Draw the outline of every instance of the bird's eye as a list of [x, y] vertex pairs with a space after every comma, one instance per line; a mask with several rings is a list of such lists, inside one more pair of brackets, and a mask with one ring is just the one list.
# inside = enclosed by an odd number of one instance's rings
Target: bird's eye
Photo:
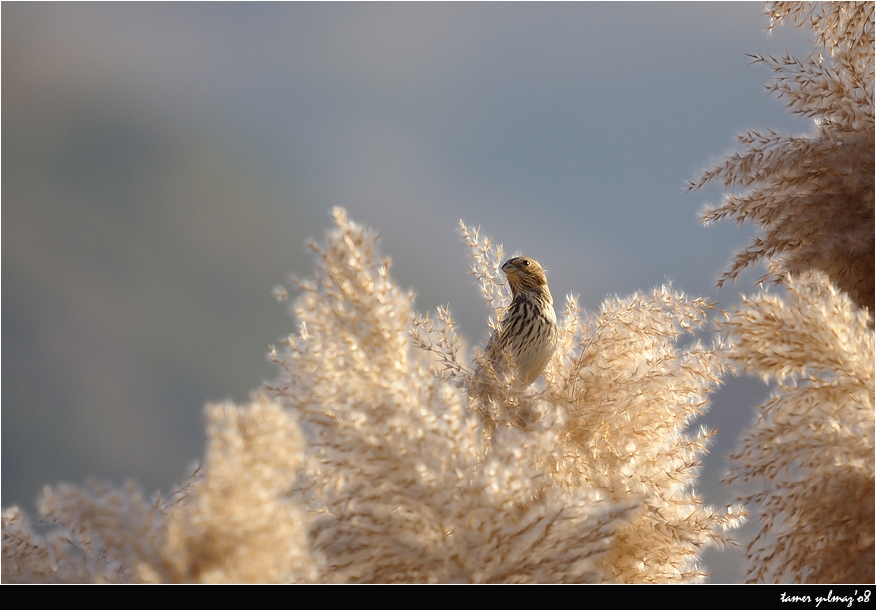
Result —
[[522, 263], [524, 266], [528, 266], [530, 265], [530, 261], [527, 259], [523, 259]]

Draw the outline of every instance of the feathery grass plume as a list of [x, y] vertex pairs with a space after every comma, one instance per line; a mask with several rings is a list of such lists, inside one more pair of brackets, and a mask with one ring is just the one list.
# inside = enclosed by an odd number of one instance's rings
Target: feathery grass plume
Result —
[[[539, 420], [526, 430], [509, 427], [498, 431], [487, 441], [483, 419], [471, 408], [464, 388], [429, 371], [411, 352], [411, 301], [389, 280], [387, 263], [376, 253], [374, 234], [347, 220], [342, 210], [335, 210], [336, 227], [323, 246], [312, 246], [318, 260], [313, 279], [297, 282], [303, 291], [294, 308], [301, 332], [288, 340], [285, 352], [277, 357], [283, 372], [267, 391], [298, 413], [308, 441], [304, 473], [292, 496], [315, 516], [310, 529], [311, 551], [324, 559], [318, 579], [325, 582], [590, 582], [606, 580], [599, 561], [607, 554], [610, 538], [637, 508], [636, 500], [610, 503], [586, 485], [567, 491], [551, 486], [542, 464], [554, 461], [563, 425], [562, 412], [546, 404], [538, 405]], [[442, 314], [444, 338], [439, 349], [456, 358], [459, 354], [449, 315]], [[456, 375], [465, 366], [455, 362], [448, 370]], [[423, 317], [413, 327], [427, 333]]]
[[159, 543], [164, 515], [161, 501], [149, 502], [136, 485], [130, 482], [120, 490], [100, 481], [92, 481], [86, 488], [65, 484], [45, 489], [38, 504], [38, 509], [45, 522], [52, 526], [44, 536], [31, 530], [27, 516], [17, 507], [4, 510], [2, 518], [3, 553], [2, 578], [4, 582], [33, 583], [137, 582], [137, 568], [143, 562], [161, 562]]
[[[412, 313], [411, 297], [393, 284], [373, 233], [347, 220], [343, 210], [334, 210], [336, 226], [323, 245], [312, 245], [317, 260], [312, 279], [297, 282], [302, 291], [292, 308], [300, 326], [281, 351], [271, 350], [281, 373], [250, 406], [209, 406], [207, 413], [209, 443], [204, 467], [167, 500], [147, 501], [135, 486], [119, 490], [98, 483], [87, 489], [65, 486], [47, 492], [39, 510], [55, 527], [44, 538], [33, 533], [17, 508], [3, 513], [3, 578], [20, 581], [81, 581], [510, 582], [676, 582], [702, 579], [697, 555], [706, 547], [727, 542], [725, 531], [740, 522], [735, 508], [718, 511], [702, 505], [693, 488], [708, 432], [687, 433], [691, 419], [701, 412], [720, 371], [717, 347], [679, 346], [679, 338], [703, 324], [707, 305], [667, 290], [607, 302], [600, 314], [583, 321], [573, 298], [567, 303], [558, 350], [535, 389], [496, 384], [486, 413], [448, 310], [439, 310], [438, 325]], [[469, 233], [482, 290], [497, 312], [508, 298], [498, 275], [498, 251]], [[437, 359], [430, 365], [415, 356], [417, 346], [431, 351]]]
[[45, 491], [37, 508], [46, 522], [54, 526], [43, 536], [32, 531], [24, 514], [16, 507], [3, 512], [3, 581], [9, 582], [280, 582], [312, 580], [317, 570], [306, 548], [306, 520], [286, 496], [302, 454], [300, 434], [294, 417], [262, 398], [245, 407], [211, 406], [206, 409], [209, 436], [206, 464], [167, 499], [148, 500], [132, 482], [120, 489], [96, 480], [86, 487], [63, 485]]
[[629, 496], [640, 498], [645, 508], [615, 539], [607, 563], [615, 582], [673, 582], [681, 580], [699, 580], [706, 575], [696, 565], [702, 548], [734, 544], [725, 533], [741, 524], [745, 514], [739, 505], [720, 510], [704, 505], [695, 489], [701, 458], [713, 433], [706, 429], [689, 432], [691, 421], [707, 409], [707, 396], [719, 384], [724, 368], [720, 342], [708, 347], [693, 339], [685, 348], [679, 344], [705, 324], [709, 307], [702, 299], [690, 299], [664, 286], [648, 294], [637, 293], [625, 299], [611, 299], [604, 302], [599, 312], [581, 321], [574, 299], [567, 302], [556, 359], [548, 370], [550, 401], [563, 406], [569, 417], [566, 432], [566, 454], [556, 473], [565, 487], [583, 480], [616, 501]]
[[304, 440], [295, 416], [263, 396], [256, 396], [251, 404], [243, 406], [229, 404], [209, 405], [206, 410], [208, 444], [203, 472], [187, 490], [185, 502], [179, 503], [167, 516], [162, 550], [166, 567], [164, 571], [150, 574], [148, 580], [171, 582], [314, 582], [319, 562], [309, 553], [306, 537], [311, 516], [287, 497], [289, 490], [295, 483], [304, 453]]
[[735, 342], [728, 355], [746, 371], [777, 382], [777, 388], [768, 402], [760, 407], [756, 423], [747, 431], [732, 459], [731, 473], [726, 480], [750, 486], [745, 501], [759, 512], [763, 527], [747, 548], [750, 581], [861, 582], [874, 582], [874, 396], [874, 333], [869, 329], [867, 312], [855, 308], [848, 296], [834, 287], [827, 275], [815, 272], [799, 278], [788, 277], [786, 300], [765, 292], [749, 298], [720, 325]]
[[808, 24], [815, 33], [817, 49], [808, 58], [751, 56], [755, 62], [767, 64], [776, 75], [767, 89], [785, 100], [791, 113], [815, 119], [813, 133], [803, 136], [781, 135], [773, 131], [750, 131], [736, 137], [744, 149], [727, 157], [722, 164], [705, 172], [689, 189], [697, 189], [714, 180], [721, 180], [726, 190], [743, 189], [741, 193], [729, 192], [720, 207], [707, 209], [702, 219], [706, 224], [731, 217], [740, 223], [749, 220], [764, 232], [736, 256], [730, 269], [721, 276], [719, 284], [736, 279], [743, 269], [761, 260], [770, 260], [770, 272], [761, 279], [780, 281], [785, 274], [819, 270], [829, 275], [834, 286], [849, 294], [858, 306], [873, 309], [874, 299], [874, 2], [799, 3], [770, 1], [765, 7], [772, 26], [790, 20], [799, 25]]
[[772, 68], [776, 79], [767, 89], [785, 99], [792, 113], [815, 119], [814, 132], [802, 138], [754, 131], [738, 137], [746, 150], [727, 158], [723, 164], [705, 173], [693, 189], [719, 178], [727, 189], [744, 188], [743, 194], [727, 194], [722, 206], [704, 214], [706, 223], [730, 217], [742, 222], [749, 219], [766, 232], [737, 257], [719, 285], [756, 261], [765, 260], [774, 280], [788, 283], [785, 300], [765, 292], [746, 299], [722, 327], [736, 344], [728, 353], [731, 364], [779, 385], [769, 402], [759, 407], [756, 423], [747, 431], [733, 457], [737, 468], [726, 481], [750, 486], [743, 497], [759, 518], [760, 531], [747, 548], [750, 581], [874, 582], [874, 494], [873, 357], [872, 311], [874, 296], [874, 117], [873, 113], [874, 3], [767, 3], [771, 26], [789, 20], [813, 28], [818, 49], [804, 60], [751, 56]]
[[[599, 314], [583, 320], [575, 299], [569, 296], [560, 324], [557, 352], [546, 370], [547, 387], [542, 390], [523, 390], [489, 377], [483, 353], [474, 353], [474, 372], [458, 359], [459, 353], [444, 346], [453, 345], [452, 322], [436, 329], [424, 318], [414, 323], [415, 344], [443, 355], [439, 367], [453, 372], [452, 380], [468, 392], [471, 408], [482, 414], [496, 432], [530, 427], [548, 407], [559, 408], [564, 416], [563, 429], [556, 434], [556, 452], [531, 458], [544, 468], [551, 487], [567, 494], [581, 487], [595, 488], [610, 502], [637, 501], [639, 508], [611, 540], [611, 548], [601, 564], [610, 582], [672, 582], [701, 580], [705, 575], [696, 564], [700, 552], [706, 547], [730, 543], [726, 532], [742, 523], [743, 513], [739, 506], [718, 511], [702, 504], [694, 489], [698, 469], [710, 432], [703, 430], [691, 434], [686, 431], [692, 420], [705, 410], [707, 394], [718, 384], [723, 370], [720, 343], [708, 348], [693, 340], [683, 349], [678, 343], [704, 325], [709, 307], [704, 301], [689, 299], [664, 287], [649, 294], [606, 301]], [[496, 272], [501, 262], [501, 248], [461, 224], [463, 236], [473, 255], [473, 272], [492, 311], [491, 327], [508, 301], [507, 290]]]

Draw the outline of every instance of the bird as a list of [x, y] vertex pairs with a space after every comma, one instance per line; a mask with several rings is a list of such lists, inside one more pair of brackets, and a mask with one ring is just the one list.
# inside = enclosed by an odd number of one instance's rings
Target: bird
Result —
[[504, 370], [504, 364], [509, 364], [515, 376], [515, 383], [528, 387], [540, 376], [555, 351], [557, 340], [557, 321], [552, 298], [547, 282], [545, 271], [538, 262], [529, 257], [515, 256], [504, 263], [501, 268], [508, 279], [512, 294], [512, 301], [502, 315], [498, 328], [488, 343], [487, 357], [494, 370]]

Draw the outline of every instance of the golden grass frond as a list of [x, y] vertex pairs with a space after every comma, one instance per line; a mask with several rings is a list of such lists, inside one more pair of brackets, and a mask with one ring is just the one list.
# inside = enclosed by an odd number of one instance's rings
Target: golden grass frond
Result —
[[[377, 237], [335, 209], [335, 227], [323, 243], [311, 245], [317, 262], [312, 277], [297, 282], [302, 291], [293, 308], [299, 329], [273, 354], [281, 372], [250, 405], [207, 408], [208, 448], [203, 467], [169, 499], [148, 501], [134, 485], [119, 490], [97, 482], [88, 488], [62, 486], [47, 492], [39, 509], [52, 527], [45, 536], [35, 534], [17, 509], [4, 512], [3, 578], [20, 581], [249, 582], [677, 582], [703, 579], [698, 557], [704, 548], [730, 542], [725, 533], [742, 519], [735, 506], [719, 510], [703, 505], [694, 488], [709, 431], [688, 431], [692, 418], [701, 413], [720, 372], [719, 346], [681, 345], [680, 338], [704, 325], [708, 305], [667, 289], [606, 302], [600, 314], [583, 319], [574, 299], [567, 300], [558, 350], [546, 373], [547, 384], [525, 389], [495, 380], [486, 406], [449, 313], [440, 309], [435, 321], [412, 312], [411, 297], [397, 288], [377, 247]], [[501, 304], [504, 293], [497, 274], [500, 250], [470, 231], [468, 237], [485, 298]], [[431, 353], [431, 365], [414, 355], [423, 349]]]
[[767, 292], [749, 298], [720, 325], [734, 344], [728, 354], [739, 367], [778, 384], [770, 400], [759, 408], [756, 423], [746, 432], [733, 456], [728, 482], [746, 486], [745, 502], [761, 517], [762, 529], [747, 548], [750, 581], [870, 582], [874, 580], [874, 371], [874, 336], [867, 313], [857, 309], [843, 292], [836, 289], [824, 274], [812, 273], [800, 278], [788, 278], [786, 299]]
[[708, 208], [702, 217], [705, 224], [728, 218], [755, 223], [761, 232], [742, 253], [737, 254], [729, 270], [721, 276], [718, 285], [737, 278], [742, 270], [760, 261], [770, 262], [770, 273], [763, 278], [781, 282], [784, 275], [817, 270], [829, 275], [834, 285], [850, 295], [857, 306], [874, 310], [874, 131], [873, 86], [874, 3], [868, 2], [803, 3], [777, 2], [766, 5], [773, 25], [789, 20], [813, 28], [818, 49], [806, 58], [751, 56], [755, 62], [769, 66], [775, 77], [767, 89], [785, 102], [792, 113], [814, 119], [813, 132], [804, 136], [780, 135], [772, 131], [750, 131], [738, 137], [744, 150], [729, 155], [721, 164], [704, 172], [698, 181], [688, 184], [692, 190], [718, 179], [728, 192], [720, 206]]

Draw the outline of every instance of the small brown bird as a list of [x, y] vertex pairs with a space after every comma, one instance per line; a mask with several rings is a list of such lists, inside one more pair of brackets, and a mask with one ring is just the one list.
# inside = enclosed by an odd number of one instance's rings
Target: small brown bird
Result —
[[498, 330], [488, 344], [488, 356], [496, 367], [503, 357], [508, 359], [516, 375], [517, 382], [527, 387], [539, 377], [553, 354], [557, 344], [557, 321], [544, 270], [535, 260], [527, 257], [514, 257], [505, 262], [501, 268], [508, 278], [512, 293], [512, 302], [503, 314]]

